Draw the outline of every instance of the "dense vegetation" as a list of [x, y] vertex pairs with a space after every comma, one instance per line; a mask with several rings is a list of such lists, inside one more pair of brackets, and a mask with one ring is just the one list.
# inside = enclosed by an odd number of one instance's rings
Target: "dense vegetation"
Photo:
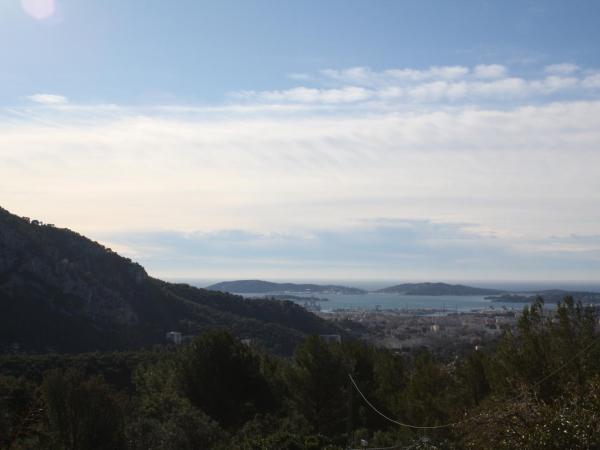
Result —
[[[526, 308], [515, 330], [507, 332], [497, 347], [487, 353], [480, 350], [450, 362], [437, 360], [425, 350], [402, 356], [358, 342], [327, 344], [317, 336], [309, 337], [297, 349], [292, 359], [279, 358], [243, 344], [226, 331], [208, 332], [184, 346], [146, 353], [106, 353], [71, 356], [4, 356], [0, 361], [0, 447], [16, 449], [337, 449], [361, 447], [361, 439], [371, 447], [415, 445], [412, 448], [485, 449], [587, 449], [600, 447], [600, 344], [596, 329], [597, 313], [566, 298], [552, 314], [545, 310], [541, 300]], [[371, 405], [390, 418], [408, 424], [441, 428], [415, 429], [391, 423], [368, 406], [349, 380], [349, 373]]]
[[239, 296], [196, 288], [188, 285], [169, 283], [150, 277], [140, 265], [70, 230], [58, 228], [25, 218], [18, 217], [0, 208], [0, 352], [12, 350], [42, 352], [80, 352], [137, 349], [164, 343], [166, 332], [174, 330], [190, 336], [198, 335], [215, 328], [225, 328], [240, 338], [251, 338], [273, 352], [288, 356], [307, 334], [338, 333], [342, 331], [290, 301], [245, 300]]

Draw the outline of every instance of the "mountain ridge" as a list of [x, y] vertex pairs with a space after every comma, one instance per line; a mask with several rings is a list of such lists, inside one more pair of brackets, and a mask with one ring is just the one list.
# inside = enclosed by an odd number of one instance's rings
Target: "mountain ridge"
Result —
[[338, 285], [325, 285], [306, 283], [280, 283], [261, 280], [236, 280], [234, 281], [227, 281], [213, 284], [207, 287], [207, 289], [216, 290], [224, 292], [238, 293], [257, 294], [282, 293], [292, 293], [325, 294], [329, 293], [346, 294], [362, 294], [368, 292], [357, 288]]
[[249, 337], [275, 352], [289, 354], [305, 335], [340, 332], [337, 327], [310, 313], [292, 302], [250, 301], [238, 296], [166, 282], [149, 276], [142, 266], [75, 232], [14, 215], [0, 207], [0, 350], [17, 347], [23, 351], [54, 351], [63, 352], [132, 349], [164, 343], [166, 331], [176, 330], [192, 336], [214, 328], [226, 328], [240, 337]]
[[346, 286], [326, 284], [325, 285], [317, 284], [280, 283], [261, 280], [237, 280], [215, 283], [206, 288], [225, 292], [248, 294], [300, 293], [309, 294], [365, 294], [370, 292], [379, 293], [392, 293], [402, 295], [496, 295], [509, 292], [505, 290], [473, 287], [459, 284], [452, 284], [436, 282], [404, 283], [372, 291]]

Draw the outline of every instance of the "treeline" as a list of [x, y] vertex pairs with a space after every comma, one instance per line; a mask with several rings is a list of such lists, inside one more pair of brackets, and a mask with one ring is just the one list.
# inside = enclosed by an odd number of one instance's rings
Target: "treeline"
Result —
[[13, 359], [10, 365], [2, 364], [0, 380], [0, 447], [15, 449], [154, 449], [159, 450], [212, 449], [335, 449], [402, 446], [416, 448], [461, 449], [581, 449], [600, 448], [600, 348], [597, 312], [568, 298], [552, 311], [545, 310], [541, 298], [525, 310], [514, 331], [507, 331], [498, 347], [488, 352], [479, 350], [459, 359], [441, 362], [425, 350], [406, 356], [358, 342], [328, 344], [315, 335], [303, 341], [291, 359], [278, 358], [244, 344], [224, 331], [209, 332], [179, 349], [134, 356], [103, 355], [102, 363], [92, 363], [93, 357], [72, 358], [69, 364], [47, 364], [19, 362]]

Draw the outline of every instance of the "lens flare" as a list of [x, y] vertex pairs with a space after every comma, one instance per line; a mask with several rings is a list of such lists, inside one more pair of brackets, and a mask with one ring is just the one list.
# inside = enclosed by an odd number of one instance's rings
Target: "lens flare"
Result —
[[45, 19], [53, 15], [55, 11], [56, 7], [55, 0], [21, 0], [22, 7], [24, 11], [32, 17], [39, 20]]

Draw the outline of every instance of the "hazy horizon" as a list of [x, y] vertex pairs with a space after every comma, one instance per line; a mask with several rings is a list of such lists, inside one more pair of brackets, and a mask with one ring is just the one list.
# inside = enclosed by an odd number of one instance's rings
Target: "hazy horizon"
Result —
[[181, 282], [204, 288], [217, 283], [226, 281], [249, 280], [258, 280], [282, 283], [302, 283], [336, 285], [361, 288], [367, 290], [373, 290], [392, 286], [397, 284], [410, 283], [438, 282], [450, 284], [460, 284], [475, 287], [504, 289], [511, 290], [562, 289], [566, 290], [575, 289], [583, 291], [600, 292], [600, 282], [595, 280], [500, 280], [480, 280], [424, 278], [420, 279], [339, 279], [317, 278], [267, 278], [263, 277], [247, 278], [238, 278], [234, 277], [213, 279], [201, 278], [172, 278], [166, 277], [166, 281]]

